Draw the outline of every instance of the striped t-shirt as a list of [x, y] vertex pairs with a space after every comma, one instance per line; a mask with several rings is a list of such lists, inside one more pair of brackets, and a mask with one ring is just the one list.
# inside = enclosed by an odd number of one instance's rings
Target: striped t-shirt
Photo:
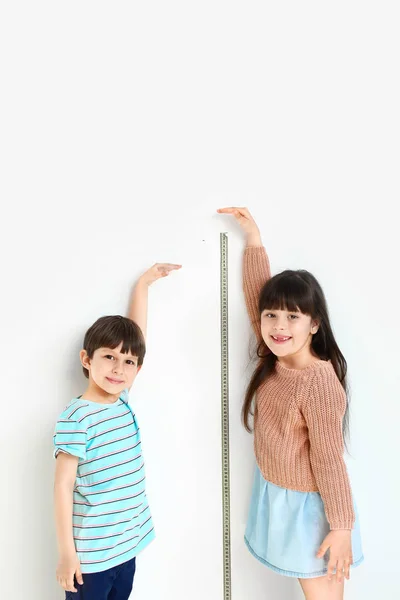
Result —
[[78, 398], [74, 399], [66, 408], [58, 419], [54, 436], [55, 456], [61, 451], [79, 457], [73, 500], [73, 533], [75, 545], [83, 573], [100, 572], [130, 560], [146, 547], [154, 537], [154, 529], [145, 491], [145, 476], [140, 434], [135, 415], [128, 404], [128, 394], [126, 389], [114, 404], [102, 404]]

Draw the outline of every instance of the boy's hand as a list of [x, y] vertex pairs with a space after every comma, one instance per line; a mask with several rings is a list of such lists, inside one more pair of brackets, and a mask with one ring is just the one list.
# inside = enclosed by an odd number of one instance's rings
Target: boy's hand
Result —
[[65, 591], [75, 592], [79, 591], [74, 587], [74, 575], [77, 581], [81, 586], [83, 583], [83, 579], [79, 560], [77, 554], [74, 554], [60, 557], [56, 573], [57, 581]]
[[343, 579], [343, 574], [346, 579], [350, 579], [350, 566], [353, 562], [352, 553], [351, 534], [351, 530], [332, 530], [326, 537], [318, 550], [317, 557], [322, 558], [329, 549], [330, 553], [327, 576], [330, 581], [336, 568], [336, 579], [338, 583], [341, 583]]
[[161, 278], [168, 276], [171, 272], [171, 271], [180, 269], [182, 265], [173, 264], [167, 263], [156, 263], [147, 271], [140, 277], [139, 281], [149, 286], [156, 281]]
[[261, 245], [261, 241], [260, 232], [258, 227], [255, 221], [247, 208], [243, 207], [229, 207], [223, 208], [217, 210], [218, 213], [223, 214], [232, 214], [247, 236], [248, 241], [253, 245]]

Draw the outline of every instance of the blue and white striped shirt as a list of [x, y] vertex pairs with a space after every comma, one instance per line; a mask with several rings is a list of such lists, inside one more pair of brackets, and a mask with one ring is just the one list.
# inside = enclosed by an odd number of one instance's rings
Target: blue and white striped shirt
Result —
[[79, 457], [73, 500], [73, 535], [82, 573], [93, 573], [103, 571], [132, 559], [154, 539], [154, 529], [145, 491], [145, 476], [140, 434], [135, 415], [128, 403], [128, 394], [126, 389], [114, 404], [102, 404], [78, 398], [72, 400], [57, 420], [54, 438], [54, 455], [63, 452]]

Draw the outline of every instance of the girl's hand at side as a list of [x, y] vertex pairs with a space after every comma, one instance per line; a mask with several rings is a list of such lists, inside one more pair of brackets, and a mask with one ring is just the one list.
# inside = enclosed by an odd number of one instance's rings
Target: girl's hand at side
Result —
[[317, 557], [322, 558], [329, 549], [330, 553], [330, 557], [328, 565], [328, 571], [327, 576], [329, 580], [332, 580], [335, 569], [336, 569], [336, 579], [339, 584], [343, 581], [343, 575], [346, 579], [350, 579], [350, 567], [353, 562], [351, 538], [351, 530], [346, 530], [332, 530], [326, 537], [318, 550]]

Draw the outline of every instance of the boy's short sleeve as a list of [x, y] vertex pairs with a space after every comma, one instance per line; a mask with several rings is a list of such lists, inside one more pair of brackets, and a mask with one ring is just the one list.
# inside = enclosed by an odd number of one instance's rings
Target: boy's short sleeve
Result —
[[84, 460], [86, 459], [86, 453], [87, 433], [81, 424], [73, 420], [60, 418], [56, 424], [54, 438], [54, 457], [57, 457], [60, 451], [77, 457]]

